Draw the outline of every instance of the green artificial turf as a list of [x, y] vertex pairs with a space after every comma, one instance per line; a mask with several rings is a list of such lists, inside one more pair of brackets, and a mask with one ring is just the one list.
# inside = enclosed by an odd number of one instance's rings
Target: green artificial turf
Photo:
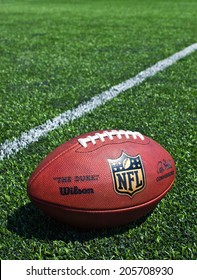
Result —
[[[197, 93], [196, 82], [197, 53], [193, 53], [169, 68], [119, 96], [88, 114], [54, 131], [15, 155], [0, 162], [0, 259], [193, 259], [197, 259], [196, 192], [197, 181], [196, 170], [196, 142], [197, 138], [196, 120], [196, 99]], [[133, 76], [155, 63], [196, 42], [196, 20], [195, 16], [197, 5], [196, 1], [158, 1], [154, 0], [142, 1], [54, 1], [0, 1], [0, 76], [0, 143], [18, 137], [24, 132], [69, 109], [73, 108], [105, 90]], [[60, 224], [47, 217], [31, 204], [26, 193], [26, 182], [31, 173], [43, 157], [60, 144], [77, 135], [89, 131], [114, 128], [136, 130], [153, 138], [168, 150], [176, 161], [177, 171], [177, 179], [172, 189], [151, 214], [129, 225], [117, 228], [99, 231], [79, 231]]]

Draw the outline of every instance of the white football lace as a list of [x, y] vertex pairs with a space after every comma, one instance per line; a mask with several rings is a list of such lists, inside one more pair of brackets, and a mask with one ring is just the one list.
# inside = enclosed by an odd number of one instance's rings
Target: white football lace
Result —
[[102, 133], [95, 133], [95, 135], [93, 136], [88, 136], [85, 138], [79, 138], [78, 141], [85, 149], [87, 147], [89, 142], [90, 142], [94, 145], [96, 145], [96, 140], [101, 140], [101, 142], [104, 142], [105, 140], [105, 138], [110, 138], [108, 139], [113, 140], [115, 135], [118, 139], [122, 139], [122, 135], [124, 138], [125, 136], [127, 140], [128, 139], [131, 137], [136, 140], [138, 136], [141, 140], [144, 140], [144, 136], [141, 133], [137, 132], [128, 131], [120, 130], [112, 130], [110, 131], [105, 131]]

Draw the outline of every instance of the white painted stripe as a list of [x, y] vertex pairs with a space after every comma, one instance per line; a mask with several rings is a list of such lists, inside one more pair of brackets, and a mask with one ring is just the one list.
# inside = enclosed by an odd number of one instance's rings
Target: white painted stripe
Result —
[[152, 66], [141, 72], [134, 77], [127, 80], [119, 84], [114, 86], [98, 95], [90, 99], [88, 102], [80, 104], [79, 106], [71, 110], [69, 110], [52, 119], [53, 120], [48, 120], [43, 124], [21, 134], [20, 138], [16, 139], [12, 141], [7, 140], [2, 144], [0, 146], [0, 160], [2, 160], [6, 157], [8, 157], [16, 153], [21, 149], [25, 148], [30, 144], [36, 142], [39, 138], [48, 134], [48, 132], [52, 131], [62, 125], [79, 118], [85, 114], [104, 104], [108, 101], [119, 95], [121, 93], [141, 83], [148, 78], [153, 76], [157, 73], [164, 70], [186, 56], [197, 50], [197, 42], [184, 49], [165, 59], [158, 62]]

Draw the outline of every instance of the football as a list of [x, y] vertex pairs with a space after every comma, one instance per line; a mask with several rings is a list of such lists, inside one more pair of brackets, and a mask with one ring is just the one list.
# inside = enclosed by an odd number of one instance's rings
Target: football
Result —
[[176, 169], [174, 161], [171, 155], [159, 144], [150, 138], [141, 134], [142, 133], [123, 130], [102, 130], [83, 134], [64, 143], [49, 154], [38, 166], [32, 174], [27, 183], [27, 192], [30, 199], [35, 205], [47, 214], [59, 221], [78, 228], [104, 228], [123, 225], [131, 222], [145, 215], [153, 209], [172, 187], [176, 174]]

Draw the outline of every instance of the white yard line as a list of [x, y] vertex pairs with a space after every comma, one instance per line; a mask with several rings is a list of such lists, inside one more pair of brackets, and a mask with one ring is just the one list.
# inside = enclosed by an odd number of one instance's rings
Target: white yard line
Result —
[[8, 157], [16, 153], [20, 150], [26, 147], [30, 144], [37, 141], [41, 137], [48, 134], [48, 132], [52, 131], [60, 126], [72, 121], [81, 117], [85, 114], [91, 111], [104, 104], [108, 101], [119, 95], [121, 93], [141, 83], [148, 78], [153, 76], [159, 72], [164, 70], [186, 56], [197, 50], [197, 42], [165, 59], [158, 62], [152, 66], [143, 71], [139, 73], [134, 77], [114, 86], [109, 89], [90, 99], [88, 102], [80, 104], [79, 106], [71, 110], [69, 110], [52, 119], [53, 120], [48, 120], [43, 124], [31, 129], [27, 132], [22, 133], [20, 137], [12, 141], [7, 140], [2, 144], [0, 146], [0, 160], [2, 160], [6, 157]]

